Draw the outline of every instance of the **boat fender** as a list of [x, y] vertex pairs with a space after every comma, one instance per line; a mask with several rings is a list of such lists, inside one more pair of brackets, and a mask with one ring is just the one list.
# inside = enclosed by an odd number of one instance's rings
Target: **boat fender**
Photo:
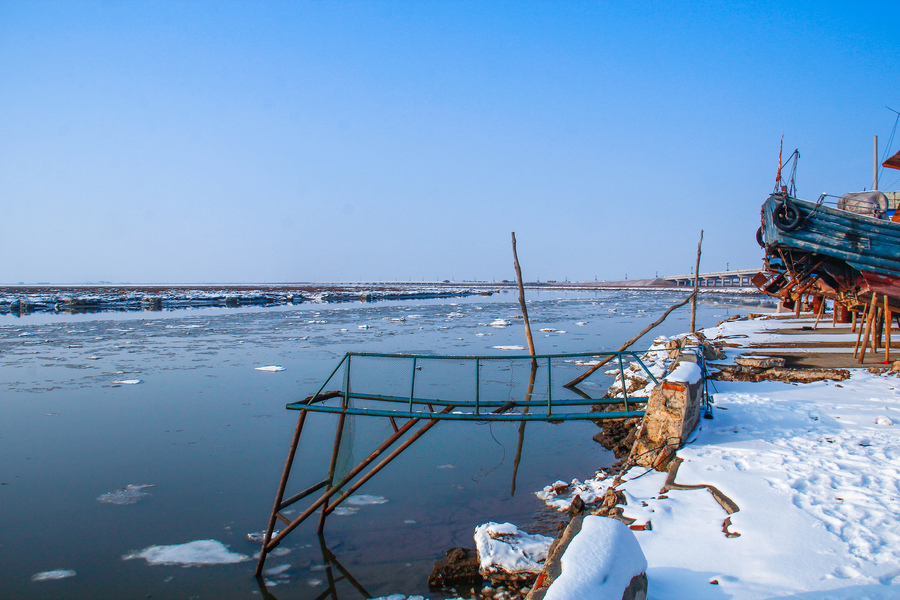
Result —
[[781, 204], [777, 206], [774, 212], [774, 225], [784, 232], [790, 232], [796, 229], [800, 224], [801, 215], [799, 211], [793, 203], [788, 198], [784, 198]]
[[756, 234], [756, 240], [758, 244], [761, 248], [765, 248], [765, 246], [763, 234], [763, 228], [764, 227], [760, 226], [757, 231]]

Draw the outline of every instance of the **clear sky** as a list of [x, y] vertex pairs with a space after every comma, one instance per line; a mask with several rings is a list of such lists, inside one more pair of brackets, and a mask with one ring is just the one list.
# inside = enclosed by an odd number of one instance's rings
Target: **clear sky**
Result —
[[[885, 149], [900, 103], [899, 1], [880, 2], [230, 2], [0, 1], [0, 282], [250, 282], [514, 279], [509, 232], [515, 231], [525, 279], [588, 281], [686, 273], [693, 266], [700, 229], [705, 229], [702, 271], [759, 267], [763, 256], [755, 241], [761, 203], [773, 187], [782, 133], [786, 154], [799, 147], [798, 191], [801, 198], [872, 188], [873, 135]], [[880, 189], [900, 190], [900, 172], [887, 170]]]

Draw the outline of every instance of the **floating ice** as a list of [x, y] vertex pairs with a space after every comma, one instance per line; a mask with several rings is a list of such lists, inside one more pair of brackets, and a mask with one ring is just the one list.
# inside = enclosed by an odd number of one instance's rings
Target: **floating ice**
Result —
[[516, 351], [520, 350], [524, 350], [524, 347], [520, 345], [500, 345], [498, 346], [492, 346], [493, 349], [505, 350]]
[[543, 332], [552, 332], [557, 331], [553, 328], [541, 328], [540, 331]]
[[350, 496], [345, 502], [348, 504], [355, 506], [361, 506], [368, 505], [383, 504], [389, 502], [386, 498], [379, 496], [359, 494]]
[[257, 367], [254, 369], [258, 371], [269, 372], [277, 372], [284, 371], [286, 367], [274, 365], [270, 365], [268, 366]]
[[77, 573], [73, 570], [65, 569], [59, 569], [55, 570], [47, 571], [34, 574], [31, 578], [32, 581], [56, 580], [76, 576]]
[[510, 323], [507, 321], [501, 318], [497, 318], [489, 324], [491, 326], [500, 328], [508, 326]]
[[209, 539], [194, 541], [183, 544], [151, 546], [140, 551], [122, 556], [124, 561], [143, 557], [150, 565], [179, 565], [187, 567], [220, 564], [232, 564], [249, 560], [250, 556], [232, 552], [221, 542]]
[[139, 384], [143, 381], [139, 379], [128, 379], [124, 380], [117, 380], [113, 381], [113, 385], [135, 385]]
[[134, 504], [139, 501], [150, 493], [142, 491], [146, 488], [156, 487], [154, 484], [130, 484], [121, 489], [105, 493], [98, 497], [97, 500], [102, 503], [121, 505], [129, 505]]
[[[266, 531], [260, 531], [258, 532], [247, 533], [247, 538], [251, 541], [258, 543], [264, 543]], [[272, 537], [277, 536], [280, 532], [280, 530], [273, 530]]]

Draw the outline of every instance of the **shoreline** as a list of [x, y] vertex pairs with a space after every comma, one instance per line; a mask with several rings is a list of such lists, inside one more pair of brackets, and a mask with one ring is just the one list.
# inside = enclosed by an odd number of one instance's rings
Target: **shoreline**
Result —
[[[210, 307], [282, 306], [292, 304], [321, 303], [370, 302], [390, 300], [414, 300], [491, 295], [515, 290], [514, 283], [498, 284], [464, 284], [456, 283], [418, 284], [282, 284], [124, 285], [93, 284], [85, 285], [42, 285], [0, 286], [0, 315], [40, 313], [82, 313], [169, 310]], [[673, 286], [624, 287], [589, 284], [532, 283], [524, 285], [528, 291], [630, 291], [660, 293], [687, 292], [684, 288]], [[729, 297], [743, 296], [764, 297], [756, 288], [700, 288], [701, 295]]]
[[[648, 561], [649, 599], [679, 597], [718, 598], [723, 596], [744, 598], [805, 597], [828, 592], [843, 600], [896, 597], [896, 586], [900, 585], [900, 551], [895, 542], [900, 536], [900, 527], [894, 517], [900, 507], [895, 459], [900, 455], [900, 395], [895, 372], [882, 361], [884, 350], [854, 368], [846, 380], [828, 379], [800, 384], [782, 380], [756, 381], [709, 380], [715, 388], [712, 421], [703, 418], [677, 453], [679, 486], [674, 485], [674, 474], [631, 466], [609, 489], [621, 494], [620, 515], [639, 525], [631, 527]], [[816, 330], [814, 316], [788, 317], [782, 315], [728, 320], [701, 331], [727, 355], [710, 368], [733, 366], [739, 356], [812, 352], [817, 345], [856, 337], [845, 324], [819, 323]], [[736, 503], [734, 512], [725, 511], [704, 488], [720, 490]], [[576, 552], [563, 555], [567, 564], [588, 564], [597, 557], [579, 556]], [[691, 552], [672, 552], [678, 547]]]

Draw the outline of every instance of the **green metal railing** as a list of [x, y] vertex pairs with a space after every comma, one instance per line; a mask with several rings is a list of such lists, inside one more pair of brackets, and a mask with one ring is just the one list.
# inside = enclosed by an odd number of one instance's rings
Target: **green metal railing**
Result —
[[[635, 351], [499, 356], [441, 356], [418, 354], [346, 353], [314, 395], [302, 401], [287, 404], [288, 409], [394, 418], [423, 418], [447, 420], [506, 421], [557, 421], [641, 417], [644, 413], [633, 405], [647, 401], [646, 396], [629, 396], [627, 386], [623, 384], [623, 398], [593, 397], [583, 389], [604, 394], [613, 378], [602, 373], [593, 376], [580, 388], [568, 388], [554, 382], [565, 382], [586, 369], [585, 359], [599, 360], [610, 357], [618, 363], [616, 370], [624, 383], [626, 368], [639, 372], [646, 381], [656, 384], [657, 380]], [[588, 407], [613, 404], [622, 405], [623, 410], [592, 412]], [[595, 381], [606, 377], [608, 381]]]

